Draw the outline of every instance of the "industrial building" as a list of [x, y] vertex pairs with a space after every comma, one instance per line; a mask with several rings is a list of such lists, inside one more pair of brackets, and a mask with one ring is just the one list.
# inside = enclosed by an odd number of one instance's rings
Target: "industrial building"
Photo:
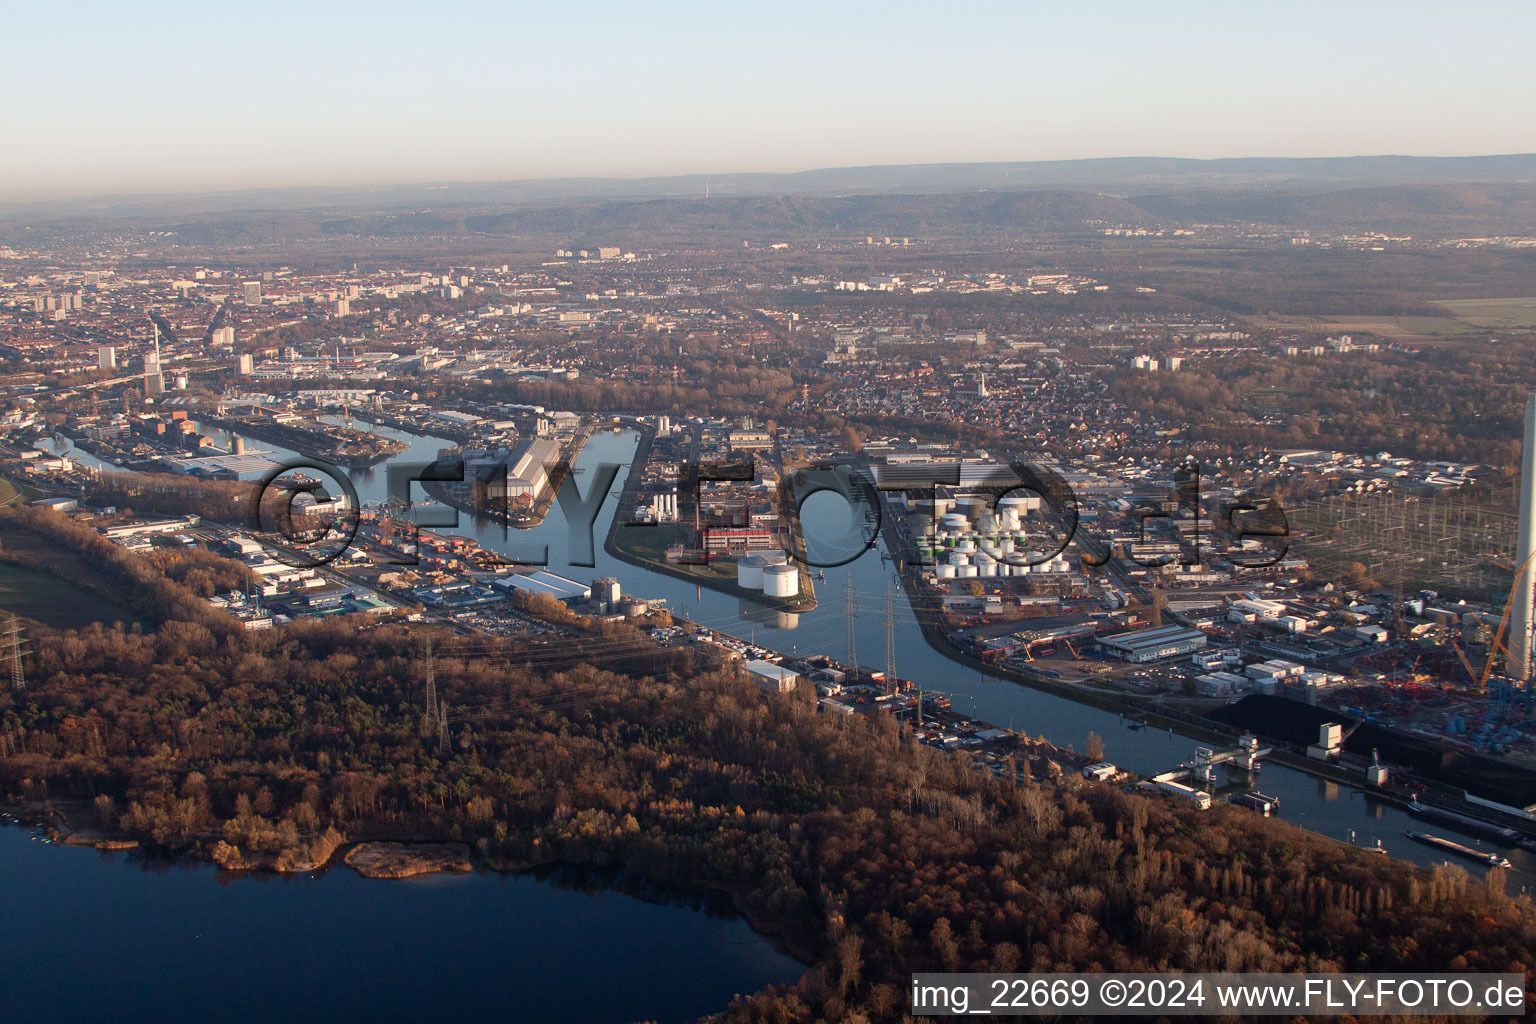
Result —
[[497, 502], [522, 498], [537, 501], [545, 496], [549, 489], [549, 478], [546, 469], [557, 461], [560, 451], [558, 442], [547, 439], [529, 441], [516, 458], [507, 458], [505, 478], [499, 474], [487, 480], [486, 488], [487, 498]]
[[1099, 646], [1131, 663], [1142, 663], [1180, 655], [1187, 655], [1206, 646], [1208, 639], [1204, 633], [1180, 626], [1163, 626], [1110, 636], [1099, 640]]
[[743, 668], [749, 680], [765, 692], [782, 694], [792, 692], [796, 687], [802, 677], [799, 673], [774, 663], [761, 660], [753, 660], [745, 663]]
[[505, 592], [515, 591], [529, 595], [548, 595], [566, 604], [572, 604], [590, 599], [592, 591], [589, 586], [543, 570], [539, 570], [529, 573], [517, 573], [495, 580], [492, 585]]

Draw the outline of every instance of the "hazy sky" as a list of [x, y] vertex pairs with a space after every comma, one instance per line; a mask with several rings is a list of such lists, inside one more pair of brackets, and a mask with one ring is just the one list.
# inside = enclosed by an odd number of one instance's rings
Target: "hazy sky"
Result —
[[0, 198], [81, 193], [203, 190], [260, 185], [370, 183], [804, 169], [846, 165], [1150, 155], [1184, 156], [1463, 155], [1536, 151], [1536, 3], [1436, 4], [1397, 2], [1181, 3], [836, 3], [391, 3], [33, 3], [0, 3], [6, 95], [0, 106]]

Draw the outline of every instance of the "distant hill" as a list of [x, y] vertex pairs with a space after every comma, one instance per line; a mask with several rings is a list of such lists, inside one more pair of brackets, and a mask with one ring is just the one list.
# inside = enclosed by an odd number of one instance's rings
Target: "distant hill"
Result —
[[634, 179], [561, 179], [358, 188], [267, 189], [188, 196], [111, 197], [0, 206], [0, 241], [37, 243], [78, 231], [170, 231], [179, 243], [198, 245], [279, 244], [317, 238], [371, 237], [385, 239], [533, 236], [565, 239], [732, 234], [944, 237], [986, 231], [1056, 234], [1093, 233], [1108, 225], [1268, 224], [1299, 230], [1340, 230], [1440, 236], [1536, 234], [1536, 154], [1458, 158], [1380, 157], [1193, 160], [1143, 157], [1049, 162], [882, 166], [815, 170], [791, 174], [745, 174]]
[[1087, 224], [1162, 221], [1122, 199], [1082, 192], [1044, 190], [1031, 192], [924, 195], [879, 195], [821, 198], [803, 196], [667, 199], [573, 207], [535, 208], [466, 218], [465, 227], [475, 232], [599, 234], [619, 230], [702, 232], [737, 230], [757, 234], [809, 232], [924, 237], [988, 229], [1055, 231], [1079, 231]]
[[234, 211], [346, 209], [390, 210], [509, 204], [566, 204], [576, 201], [703, 196], [707, 186], [712, 197], [773, 196], [821, 196], [1055, 189], [1105, 192], [1121, 196], [1167, 190], [1457, 183], [1536, 183], [1536, 154], [1465, 157], [1366, 156], [1331, 158], [1239, 158], [1207, 160], [1137, 157], [1055, 161], [897, 165], [819, 169], [792, 173], [700, 174], [628, 179], [602, 178], [532, 179], [495, 182], [423, 183], [376, 187], [318, 187], [241, 190], [177, 196], [109, 196], [31, 203], [0, 203], [0, 218], [80, 216], [135, 217]]
[[1249, 222], [1317, 229], [1376, 231], [1388, 234], [1422, 234], [1483, 236], [1536, 234], [1536, 183], [1482, 184], [1458, 183], [1384, 186], [1308, 192], [1242, 189], [1225, 192], [1206, 191], [1135, 196], [1131, 202], [1150, 213], [1180, 223], [1234, 223]]

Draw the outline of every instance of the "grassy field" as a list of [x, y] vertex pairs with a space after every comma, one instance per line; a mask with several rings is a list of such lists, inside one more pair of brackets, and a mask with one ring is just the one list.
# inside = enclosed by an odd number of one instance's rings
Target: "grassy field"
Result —
[[1371, 334], [1389, 341], [1419, 341], [1481, 333], [1485, 329], [1449, 315], [1444, 317], [1414, 316], [1336, 316], [1273, 315], [1249, 319], [1252, 326], [1277, 330]]
[[57, 629], [76, 629], [94, 622], [110, 623], [120, 621], [129, 624], [136, 622], [146, 626], [151, 624], [126, 608], [58, 577], [26, 567], [0, 563], [0, 608]]
[[1536, 297], [1518, 298], [1456, 300], [1441, 300], [1436, 303], [1449, 310], [1458, 320], [1477, 328], [1505, 329], [1536, 328]]
[[634, 557], [664, 565], [671, 565], [678, 570], [707, 579], [713, 579], [734, 584], [736, 576], [736, 562], [732, 559], [723, 557], [711, 558], [707, 564], [678, 564], [668, 563], [665, 556], [666, 547], [683, 539], [681, 531], [674, 526], [651, 526], [638, 525], [621, 527], [616, 534], [616, 546]]

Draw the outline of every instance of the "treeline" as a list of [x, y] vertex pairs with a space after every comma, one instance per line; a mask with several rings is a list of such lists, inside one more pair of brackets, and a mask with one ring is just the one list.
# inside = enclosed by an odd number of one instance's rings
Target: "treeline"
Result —
[[197, 515], [202, 518], [229, 524], [244, 524], [250, 520], [256, 485], [248, 482], [201, 480], [173, 474], [109, 472], [100, 474], [87, 487], [84, 496], [95, 507], [115, 507], [125, 514], [136, 512], [167, 516]]

